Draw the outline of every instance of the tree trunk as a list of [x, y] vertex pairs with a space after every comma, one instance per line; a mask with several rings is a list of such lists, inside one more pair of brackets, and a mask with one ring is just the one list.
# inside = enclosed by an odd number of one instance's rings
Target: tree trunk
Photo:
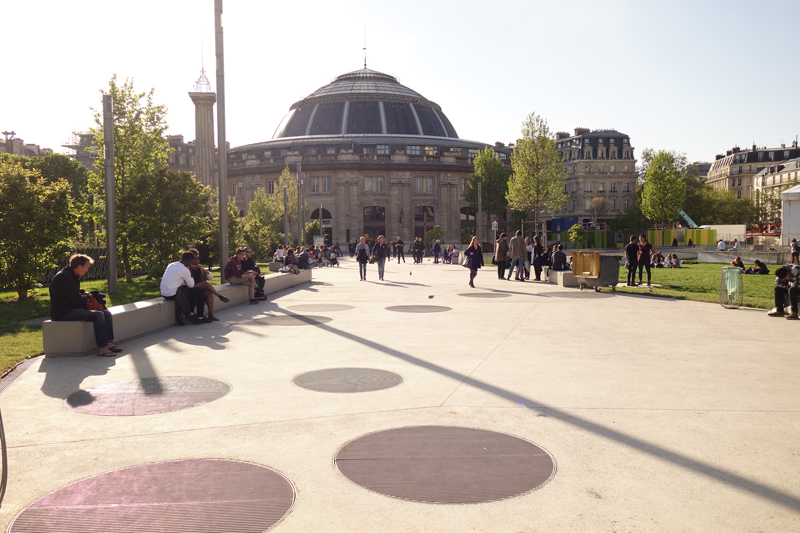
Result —
[[[131, 269], [127, 242], [123, 242], [122, 248], [120, 256], [121, 256], [124, 268], [125, 277], [126, 281], [131, 281], [132, 277], [132, 271]], [[108, 267], [109, 268], [113, 267], [110, 264]]]

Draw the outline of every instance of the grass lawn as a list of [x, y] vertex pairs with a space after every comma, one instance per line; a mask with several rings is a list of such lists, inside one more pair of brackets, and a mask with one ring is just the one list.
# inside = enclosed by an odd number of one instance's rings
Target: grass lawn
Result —
[[[16, 292], [0, 292], [0, 375], [24, 359], [41, 354], [43, 349], [41, 325], [21, 325], [20, 321], [49, 316], [50, 304], [48, 289], [44, 287], [35, 291], [35, 296], [20, 302], [16, 301]], [[118, 294], [108, 295], [106, 280], [82, 281], [80, 287], [87, 291], [97, 290], [107, 295], [107, 306], [119, 305], [158, 297], [160, 294], [158, 282], [141, 277], [128, 282], [121, 278], [118, 282]], [[213, 284], [219, 284], [218, 269], [212, 269], [214, 276]], [[268, 266], [260, 265], [263, 275], [270, 275]]]
[[[624, 267], [620, 267], [620, 284], [615, 288], [619, 292], [641, 294], [658, 297], [669, 297], [679, 299], [717, 303], [719, 299], [719, 288], [722, 268], [728, 264], [704, 264], [691, 264], [679, 269], [664, 268], [658, 269], [651, 269], [652, 277], [652, 283], [661, 287], [654, 287], [654, 293], [649, 293], [646, 288], [633, 288], [625, 286], [627, 271]], [[770, 309], [774, 306], [773, 290], [775, 277], [773, 273], [779, 265], [767, 265], [770, 270], [770, 275], [743, 275], [744, 295], [744, 306], [757, 308]], [[644, 279], [646, 284], [646, 271], [643, 272]]]

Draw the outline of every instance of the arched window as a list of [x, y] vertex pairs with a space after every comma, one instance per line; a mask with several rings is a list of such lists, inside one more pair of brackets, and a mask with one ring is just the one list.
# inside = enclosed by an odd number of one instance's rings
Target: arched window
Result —
[[[317, 220], [320, 218], [319, 213], [319, 208], [318, 208], [313, 211], [312, 212], [310, 216], [310, 220]], [[327, 209], [323, 208], [322, 211], [322, 219], [330, 219], [332, 218], [331, 214]]]

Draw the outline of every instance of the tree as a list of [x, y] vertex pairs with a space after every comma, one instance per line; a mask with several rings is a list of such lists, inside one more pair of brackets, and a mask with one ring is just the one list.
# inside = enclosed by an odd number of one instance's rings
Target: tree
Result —
[[532, 112], [522, 125], [522, 136], [512, 154], [513, 174], [509, 182], [507, 197], [508, 203], [514, 209], [530, 212], [536, 228], [542, 214], [562, 209], [566, 206], [567, 198], [563, 185], [565, 174], [562, 157], [556, 146], [556, 141], [545, 120]]
[[445, 237], [445, 233], [441, 226], [437, 225], [427, 231], [426, 238], [427, 243], [435, 243], [436, 240], [440, 240]]
[[475, 233], [472, 228], [463, 228], [460, 233], [460, 244], [469, 244], [471, 240]]
[[590, 210], [592, 217], [593, 222], [596, 223], [609, 211], [609, 205], [607, 201], [604, 197], [596, 197], [591, 200], [590, 205]]
[[654, 221], [665, 223], [677, 220], [686, 195], [686, 185], [680, 179], [682, 169], [685, 164], [685, 159], [675, 153], [661, 150], [649, 162], [645, 175], [645, 180], [642, 194], [641, 207], [643, 214]]
[[320, 224], [320, 220], [313, 220], [305, 224], [305, 234], [306, 240], [304, 245], [314, 247], [314, 237], [320, 235], [321, 231]]
[[[271, 210], [276, 216], [276, 221], [282, 223], [284, 219], [284, 200], [283, 189], [287, 189], [288, 203], [288, 216], [289, 228], [283, 228], [285, 232], [289, 232], [291, 227], [297, 222], [298, 216], [298, 186], [296, 178], [292, 175], [287, 165], [280, 175], [278, 181], [275, 185], [275, 193], [268, 196]], [[307, 212], [307, 203], [304, 199], [302, 208], [304, 212]]]
[[172, 171], [162, 166], [151, 173], [131, 177], [127, 185], [127, 193], [133, 201], [128, 208], [128, 215], [138, 223], [132, 225], [128, 231], [129, 245], [144, 262], [150, 266], [154, 277], [159, 277], [168, 264], [178, 258], [179, 251], [199, 242], [209, 230], [206, 218], [200, 216], [211, 197], [210, 189], [197, 181], [189, 173]]
[[508, 205], [506, 197], [508, 190], [508, 175], [501, 161], [493, 148], [487, 147], [479, 151], [474, 160], [474, 172], [467, 181], [464, 188], [463, 195], [473, 212], [478, 212], [478, 184], [481, 183], [481, 207], [483, 213], [499, 216], [504, 213]]
[[[130, 190], [130, 182], [133, 177], [151, 175], [157, 168], [166, 166], [171, 149], [164, 136], [167, 126], [165, 119], [166, 106], [153, 104], [154, 88], [147, 93], [135, 93], [132, 78], [119, 85], [115, 73], [109, 82], [108, 93], [113, 97], [114, 131], [114, 160], [117, 242], [120, 247], [120, 259], [124, 267], [126, 279], [130, 279], [133, 265], [137, 263], [144, 263], [143, 258], [137, 256], [129, 235], [141, 221], [131, 215], [137, 200]], [[93, 129], [95, 148], [90, 150], [96, 152], [95, 167], [100, 173], [90, 181], [90, 190], [100, 198], [93, 211], [94, 218], [101, 223], [105, 222], [104, 183], [103, 117], [101, 112], [95, 112], [94, 116], [97, 127]]]
[[567, 237], [574, 245], [577, 248], [585, 246], [588, 238], [588, 232], [582, 228], [581, 224], [574, 224], [567, 232]]
[[[237, 249], [244, 245], [242, 233], [242, 223], [243, 219], [240, 216], [240, 211], [235, 201], [232, 197], [228, 197], [227, 209], [228, 223], [228, 256], [234, 255]], [[216, 255], [219, 253], [219, 232], [212, 229], [207, 238], [209, 249], [209, 263], [219, 263], [223, 268], [229, 257], [220, 258]], [[212, 195], [211, 208], [206, 216], [210, 221], [209, 228], [219, 228], [219, 201], [215, 200], [216, 195]]]
[[268, 196], [264, 188], [257, 188], [255, 192], [254, 199], [250, 202], [247, 213], [242, 220], [242, 238], [253, 251], [253, 256], [260, 261], [265, 258], [271, 253], [272, 245], [278, 241], [277, 220]]
[[74, 207], [70, 194], [70, 184], [65, 180], [59, 179], [46, 182], [38, 171], [27, 170], [19, 163], [0, 159], [0, 286], [13, 287], [18, 296], [18, 301], [25, 300], [28, 292], [36, 285], [36, 281], [44, 268], [54, 265], [57, 259], [62, 258], [68, 253], [70, 241], [76, 236], [77, 211]]

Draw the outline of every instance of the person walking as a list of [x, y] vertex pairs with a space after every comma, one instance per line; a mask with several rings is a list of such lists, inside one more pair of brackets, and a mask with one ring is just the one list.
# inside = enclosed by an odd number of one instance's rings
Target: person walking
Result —
[[541, 243], [541, 238], [538, 236], [534, 236], [531, 264], [535, 274], [535, 281], [541, 281], [541, 275], [543, 268], [543, 263], [544, 249]]
[[404, 243], [402, 239], [398, 236], [394, 244], [396, 252], [396, 255], [399, 265], [401, 258], [404, 264], [405, 263], [404, 252]]
[[385, 240], [384, 236], [380, 234], [373, 249], [372, 254], [377, 262], [378, 266], [379, 280], [384, 281], [384, 272], [385, 266], [389, 253], [388, 245]]
[[498, 279], [504, 279], [506, 266], [508, 255], [507, 233], [503, 232], [500, 237], [496, 242], [494, 261], [497, 266]]
[[353, 258], [355, 254], [356, 246], [352, 240], [350, 240], [348, 244], [348, 249], [350, 257], [351, 258]]
[[519, 281], [524, 281], [524, 263], [526, 255], [525, 242], [521, 230], [517, 230], [514, 237], [511, 240], [509, 244], [509, 252], [512, 259], [507, 278], [509, 281], [514, 271], [514, 267], [517, 266], [517, 273], [515, 279]]
[[437, 239], [433, 247], [434, 259], [434, 263], [437, 264], [439, 263], [439, 258], [441, 254], [442, 250], [440, 240]]
[[630, 238], [630, 243], [625, 248], [627, 274], [627, 286], [637, 287], [635, 280], [638, 263], [638, 255], [639, 247], [637, 243], [637, 237], [633, 234]]
[[361, 236], [359, 244], [355, 246], [354, 250], [358, 264], [359, 262], [360, 281], [365, 281], [366, 279], [367, 264], [370, 256], [370, 250], [368, 245], [366, 244], [365, 237]]
[[639, 237], [638, 264], [638, 270], [639, 284], [642, 285], [642, 272], [644, 267], [647, 271], [647, 284], [650, 289], [651, 285], [651, 255], [653, 250], [653, 246], [648, 241], [645, 235], [641, 234]]
[[526, 257], [524, 263], [524, 273], [525, 271], [524, 279], [529, 280], [530, 278], [530, 273], [533, 257], [533, 247], [531, 241], [529, 237], [525, 237], [525, 243]]
[[479, 244], [477, 236], [473, 236], [469, 246], [464, 253], [470, 273], [469, 287], [475, 288], [474, 283], [474, 278], [476, 277], [478, 269], [484, 266], [483, 255], [482, 250]]

